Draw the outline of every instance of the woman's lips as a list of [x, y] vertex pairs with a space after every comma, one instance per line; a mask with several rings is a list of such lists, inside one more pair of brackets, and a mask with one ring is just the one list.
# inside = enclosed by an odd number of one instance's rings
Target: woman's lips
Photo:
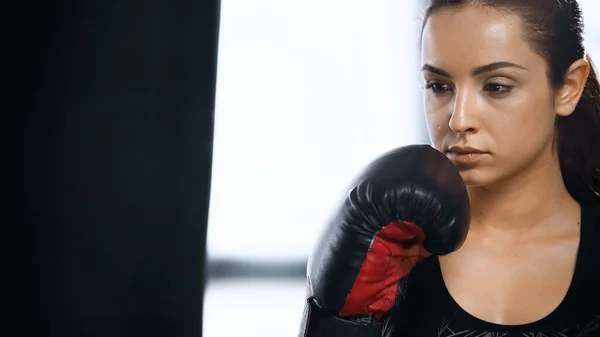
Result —
[[457, 164], [460, 164], [467, 165], [476, 163], [482, 159], [488, 153], [477, 152], [465, 153], [451, 152], [451, 151], [447, 153], [447, 157], [452, 161]]
[[455, 146], [448, 149], [446, 156], [453, 162], [458, 165], [472, 165], [478, 162], [489, 153], [474, 148], [468, 147], [461, 147]]

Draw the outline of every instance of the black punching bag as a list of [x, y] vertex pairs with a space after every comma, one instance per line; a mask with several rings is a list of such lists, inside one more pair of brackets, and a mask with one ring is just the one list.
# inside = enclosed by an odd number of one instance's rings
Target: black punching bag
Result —
[[10, 67], [11, 100], [15, 109], [2, 112], [16, 117], [18, 124], [9, 124], [11, 130], [18, 130], [18, 166], [11, 180], [17, 188], [12, 198], [19, 203], [12, 211], [16, 217], [9, 225], [19, 231], [18, 255], [26, 262], [20, 270], [22, 292], [14, 291], [15, 305], [4, 318], [19, 320], [16, 336], [61, 337], [142, 337], [201, 337], [206, 231], [212, 159], [213, 122], [219, 13], [219, 2], [215, 0], [141, 0], [49, 1], [20, 2], [9, 27], [10, 43], [3, 46], [4, 53], [15, 57]]

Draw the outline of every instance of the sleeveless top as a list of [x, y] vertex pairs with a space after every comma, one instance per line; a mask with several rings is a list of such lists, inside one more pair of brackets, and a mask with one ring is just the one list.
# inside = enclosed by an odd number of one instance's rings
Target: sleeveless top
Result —
[[575, 270], [571, 284], [563, 301], [552, 313], [538, 321], [529, 324], [504, 326], [483, 321], [474, 317], [461, 308], [450, 295], [444, 283], [438, 258], [434, 257], [427, 259], [415, 267], [408, 281], [407, 295], [392, 322], [392, 337], [511, 337], [515, 336], [526, 337], [583, 337], [600, 336], [600, 210], [582, 207], [581, 228], [581, 235]]

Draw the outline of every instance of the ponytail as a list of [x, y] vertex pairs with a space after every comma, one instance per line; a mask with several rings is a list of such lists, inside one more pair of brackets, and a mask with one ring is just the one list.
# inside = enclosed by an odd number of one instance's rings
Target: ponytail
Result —
[[600, 206], [600, 85], [597, 71], [588, 55], [587, 59], [591, 68], [582, 96], [575, 110], [570, 116], [559, 118], [557, 122], [558, 136], [558, 149], [562, 172], [567, 188], [574, 198], [583, 205], [590, 206]]

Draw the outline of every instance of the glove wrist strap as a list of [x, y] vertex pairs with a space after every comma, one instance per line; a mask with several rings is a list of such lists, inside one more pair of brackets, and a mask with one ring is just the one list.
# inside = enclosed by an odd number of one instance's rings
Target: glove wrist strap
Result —
[[327, 312], [320, 307], [314, 297], [310, 297], [306, 302], [302, 320], [302, 324], [300, 330], [299, 337], [381, 337], [383, 333], [385, 323], [373, 323], [366, 319], [362, 320], [351, 320], [338, 317]]

